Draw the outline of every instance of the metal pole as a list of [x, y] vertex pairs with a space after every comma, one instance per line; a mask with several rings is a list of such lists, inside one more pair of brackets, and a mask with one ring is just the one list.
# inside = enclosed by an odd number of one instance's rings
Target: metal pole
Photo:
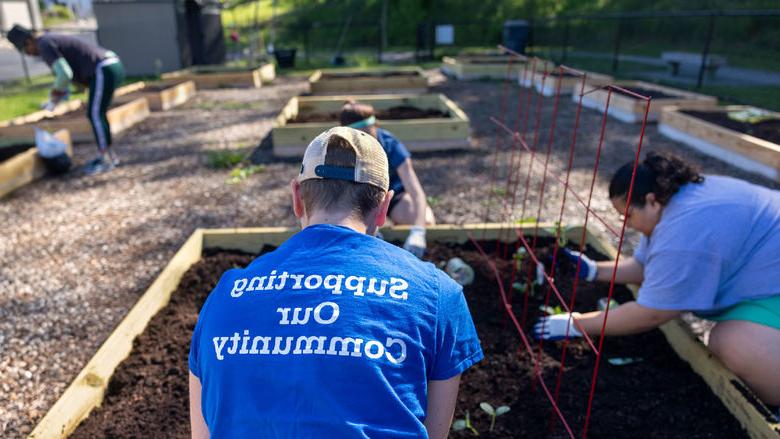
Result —
[[617, 28], [615, 34], [614, 49], [613, 56], [612, 71], [617, 73], [619, 58], [620, 46], [622, 34], [623, 23], [623, 19], [618, 19]]
[[701, 88], [703, 84], [704, 72], [706, 68], [708, 54], [710, 49], [710, 46], [714, 31], [715, 21], [716, 18], [715, 15], [711, 15], [709, 19], [708, 28], [704, 47], [702, 53], [700, 66], [698, 75], [697, 84], [697, 89]]
[[570, 19], [567, 18], [565, 19], [564, 36], [562, 48], [562, 52], [561, 63], [565, 63], [567, 59], [567, 52], [569, 43], [570, 31]]
[[20, 52], [20, 55], [24, 72], [25, 77], [28, 84], [31, 85], [32, 83], [28, 68], [26, 61], [25, 55], [24, 54]]

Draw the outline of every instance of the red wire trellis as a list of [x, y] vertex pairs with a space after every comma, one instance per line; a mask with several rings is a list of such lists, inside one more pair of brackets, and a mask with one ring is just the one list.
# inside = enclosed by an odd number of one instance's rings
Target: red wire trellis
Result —
[[[556, 182], [563, 189], [551, 259], [543, 274], [545, 289], [544, 305], [549, 306], [552, 296], [563, 310], [570, 312], [574, 309], [582, 261], [577, 261], [570, 300], [566, 301], [556, 286], [555, 277], [566, 204], [570, 197], [576, 201], [576, 208], [584, 210], [584, 221], [577, 245], [579, 251], [584, 253], [586, 246], [587, 228], [592, 217], [618, 241], [617, 249], [618, 253], [613, 266], [607, 298], [608, 303], [612, 299], [620, 253], [623, 245], [626, 225], [625, 218], [618, 230], [592, 209], [592, 199], [606, 137], [608, 116], [614, 92], [632, 96], [644, 102], [644, 114], [637, 144], [633, 155], [634, 165], [627, 198], [630, 202], [650, 107], [651, 99], [616, 85], [591, 86], [587, 91], [587, 73], [561, 65], [549, 70], [549, 64], [537, 58], [529, 58], [499, 45], [501, 50], [510, 55], [502, 90], [499, 114], [489, 117], [496, 128], [493, 145], [494, 153], [490, 175], [490, 185], [483, 219], [486, 224], [495, 217], [491, 217], [494, 196], [501, 198], [498, 219], [501, 224], [493, 256], [487, 254], [477, 239], [470, 235], [469, 239], [489, 265], [497, 281], [501, 303], [519, 336], [522, 345], [534, 364], [533, 387], [540, 386], [551, 405], [551, 429], [556, 416], [570, 437], [575, 438], [574, 430], [558, 404], [563, 378], [570, 328], [568, 324], [562, 346], [560, 363], [552, 392], [543, 378], [541, 366], [543, 340], [538, 341], [535, 351], [523, 328], [526, 324], [529, 291], [534, 273], [527, 271], [522, 307], [519, 318], [512, 306], [512, 294], [519, 264], [512, 264], [509, 293], [493, 258], [507, 256], [510, 245], [505, 243], [513, 232], [518, 240], [512, 245], [513, 251], [522, 246], [532, 262], [531, 267], [541, 262], [537, 250], [539, 231], [546, 191]], [[593, 167], [587, 196], [582, 196], [569, 184], [581, 130], [581, 114], [585, 96], [598, 90], [606, 90], [606, 100], [603, 107]], [[578, 83], [573, 90], [576, 109], [564, 170], [550, 161], [559, 127], [558, 118], [563, 77], [576, 77]], [[604, 341], [604, 332], [610, 310], [607, 306], [597, 343], [593, 336], [583, 333], [583, 338], [596, 356], [581, 435], [587, 437]], [[530, 240], [521, 226], [514, 223], [521, 180], [524, 181], [519, 219], [527, 224], [526, 212], [530, 200], [535, 193], [538, 199]], [[509, 128], [507, 109], [511, 85], [516, 80], [521, 85], [527, 86], [527, 90], [518, 89], [513, 128]], [[549, 124], [544, 151], [539, 150], [541, 125], [546, 117]], [[548, 80], [554, 81], [554, 92], [550, 99], [543, 96]], [[532, 184], [535, 165], [541, 168], [541, 181], [538, 185]], [[500, 167], [506, 168], [505, 180], [498, 177]], [[552, 104], [550, 115], [543, 115], [543, 109]], [[533, 126], [530, 145], [527, 140], [529, 126]], [[508, 153], [508, 160], [498, 160], [502, 153]], [[502, 180], [503, 189], [496, 186]], [[528, 166], [522, 165], [524, 156]], [[537, 88], [538, 93], [533, 93], [532, 88]]]

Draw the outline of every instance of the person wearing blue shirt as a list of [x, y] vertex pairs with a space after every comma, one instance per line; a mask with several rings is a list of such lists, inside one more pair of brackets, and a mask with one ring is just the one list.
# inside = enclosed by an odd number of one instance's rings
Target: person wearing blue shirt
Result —
[[[625, 217], [627, 225], [644, 235], [633, 257], [621, 258], [616, 273], [616, 282], [640, 284], [637, 300], [610, 310], [605, 330], [605, 335], [626, 335], [653, 329], [689, 310], [703, 318], [718, 322], [709, 334], [708, 347], [768, 405], [780, 405], [780, 268], [780, 192], [728, 177], [702, 175], [680, 159], [668, 154], [650, 153], [638, 167], [630, 204], [627, 195], [633, 169], [633, 162], [626, 164], [616, 172], [609, 185], [609, 195], [615, 209]], [[570, 335], [580, 336], [582, 331], [592, 334], [600, 334], [604, 315], [602, 311], [584, 314], [550, 316], [536, 324], [536, 336], [547, 339], [562, 339], [571, 320]], [[577, 252], [565, 250], [564, 254], [574, 262], [581, 258], [580, 278], [610, 282], [615, 262], [595, 262]]]
[[378, 140], [388, 157], [390, 181], [390, 188], [395, 192], [389, 208], [389, 216], [394, 224], [411, 224], [410, 232], [404, 244], [404, 248], [419, 257], [423, 257], [426, 247], [425, 226], [435, 224], [435, 218], [432, 210], [428, 204], [426, 195], [420, 183], [412, 164], [411, 155], [405, 145], [388, 131], [378, 127], [374, 109], [371, 105], [356, 102], [351, 100], [342, 107], [340, 118], [341, 125], [359, 129], [370, 134]]
[[384, 224], [393, 192], [389, 187], [388, 159], [377, 140], [368, 134], [348, 127], [335, 127], [317, 136], [307, 148], [299, 175], [291, 182], [293, 209], [303, 228], [274, 251], [258, 257], [244, 269], [227, 270], [204, 303], [193, 332], [189, 355], [190, 409], [193, 437], [241, 437], [291, 438], [310, 437], [358, 438], [446, 438], [453, 415], [461, 373], [484, 357], [461, 287], [431, 263], [423, 262], [409, 252], [372, 236]]

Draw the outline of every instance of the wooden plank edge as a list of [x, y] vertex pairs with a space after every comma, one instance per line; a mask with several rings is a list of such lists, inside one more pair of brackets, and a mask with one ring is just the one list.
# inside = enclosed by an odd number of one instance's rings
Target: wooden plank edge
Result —
[[[0, 198], [1, 198], [26, 185], [46, 175], [47, 169], [45, 164], [38, 154], [37, 146], [26, 151], [11, 158], [0, 164]], [[55, 137], [66, 144], [66, 154], [72, 157], [73, 153], [72, 144], [69, 132], [65, 128], [52, 133]]]
[[202, 252], [203, 231], [199, 229], [192, 234], [169, 262], [164, 269], [72, 382], [37, 425], [28, 438], [33, 439], [66, 437], [75, 430], [81, 421], [87, 417], [94, 408], [100, 405], [111, 376], [120, 363], [128, 356], [132, 349], [133, 340], [144, 331], [151, 318], [168, 303], [171, 295], [177, 287], [182, 276], [192, 264], [200, 260]]

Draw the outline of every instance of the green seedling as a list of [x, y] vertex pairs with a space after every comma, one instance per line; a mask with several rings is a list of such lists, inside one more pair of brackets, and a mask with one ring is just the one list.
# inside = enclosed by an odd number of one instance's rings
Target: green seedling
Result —
[[455, 420], [452, 426], [453, 431], [460, 431], [465, 429], [469, 429], [474, 436], [479, 436], [479, 432], [475, 429], [471, 423], [470, 416], [468, 410], [465, 413], [465, 419], [461, 419]]
[[543, 305], [541, 305], [538, 309], [548, 315], [554, 315], [563, 314], [566, 312], [561, 306], [557, 305], [554, 307]]
[[491, 416], [491, 422], [489, 431], [493, 432], [495, 426], [496, 418], [510, 411], [510, 407], [506, 406], [501, 406], [494, 409], [492, 405], [486, 402], [480, 403], [480, 408], [489, 415]]
[[440, 202], [440, 198], [435, 196], [428, 196], [426, 199], [427, 202], [430, 207], [432, 208], [439, 204]]
[[237, 184], [241, 182], [252, 175], [264, 171], [265, 166], [261, 165], [252, 165], [245, 167], [237, 167], [231, 170], [230, 177], [227, 181], [228, 184]]
[[502, 187], [493, 187], [492, 190], [493, 194], [499, 197], [502, 197], [506, 195], [506, 189]]
[[568, 241], [567, 235], [568, 227], [562, 226], [560, 222], [557, 220], [552, 228], [547, 228], [547, 231], [553, 236], [557, 236], [558, 242], [558, 247], [564, 247], [567, 245]]
[[210, 168], [217, 169], [227, 169], [232, 168], [239, 164], [244, 159], [244, 155], [243, 153], [231, 150], [220, 150], [216, 151], [208, 151], [208, 164]]

